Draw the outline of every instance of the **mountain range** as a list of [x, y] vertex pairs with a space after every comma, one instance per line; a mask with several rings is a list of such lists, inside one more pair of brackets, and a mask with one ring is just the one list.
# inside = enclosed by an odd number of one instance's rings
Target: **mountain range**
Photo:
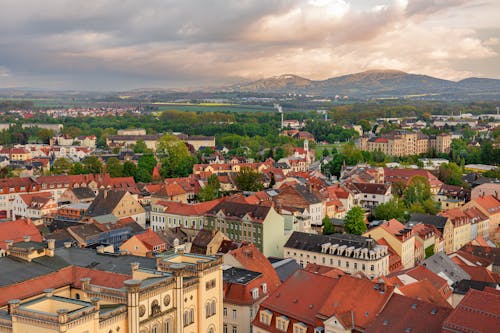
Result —
[[346, 96], [360, 98], [407, 97], [433, 97], [456, 98], [460, 96], [483, 96], [484, 98], [500, 96], [500, 80], [483, 78], [468, 78], [457, 82], [424, 75], [412, 74], [394, 70], [372, 70], [359, 73], [330, 78], [325, 80], [312, 80], [291, 74], [287, 74], [245, 83], [234, 85], [228, 88], [230, 91], [269, 93], [293, 93], [308, 94], [332, 97], [337, 96]]

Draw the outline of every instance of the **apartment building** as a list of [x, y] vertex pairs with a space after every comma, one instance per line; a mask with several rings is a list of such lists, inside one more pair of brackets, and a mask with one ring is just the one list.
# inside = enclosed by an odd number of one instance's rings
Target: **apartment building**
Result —
[[387, 155], [394, 156], [404, 156], [417, 155], [428, 152], [432, 149], [439, 153], [449, 153], [451, 145], [451, 135], [446, 133], [439, 134], [439, 135], [430, 137], [419, 132], [396, 131], [377, 137], [370, 138], [366, 137], [361, 137], [358, 145], [361, 150], [369, 151], [373, 152], [380, 151]]
[[362, 236], [343, 234], [322, 235], [298, 232], [293, 232], [284, 247], [284, 258], [294, 258], [304, 269], [309, 264], [317, 264], [340, 269], [346, 273], [353, 274], [360, 272], [371, 278], [382, 276], [389, 273], [389, 255], [387, 246], [378, 245], [373, 239]]

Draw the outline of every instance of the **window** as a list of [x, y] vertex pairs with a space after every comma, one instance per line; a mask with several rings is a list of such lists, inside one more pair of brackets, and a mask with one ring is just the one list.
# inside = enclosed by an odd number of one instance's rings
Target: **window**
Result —
[[267, 284], [265, 283], [263, 283], [262, 286], [263, 293], [267, 293]]
[[151, 332], [152, 333], [159, 333], [158, 330], [158, 326], [153, 326]]
[[170, 321], [168, 321], [164, 323], [164, 333], [170, 333], [170, 329], [171, 325], [170, 326]]
[[259, 290], [257, 288], [253, 288], [252, 291], [252, 297], [255, 299], [259, 297]]
[[223, 333], [228, 333], [228, 328], [227, 324], [224, 324], [223, 327]]
[[227, 309], [225, 306], [223, 309], [223, 316], [226, 317], [227, 317]]
[[232, 314], [233, 319], [236, 319], [237, 317], [237, 310], [235, 309], [234, 308], [232, 312], [233, 316]]
[[237, 326], [232, 326], [232, 333], [237, 333]]

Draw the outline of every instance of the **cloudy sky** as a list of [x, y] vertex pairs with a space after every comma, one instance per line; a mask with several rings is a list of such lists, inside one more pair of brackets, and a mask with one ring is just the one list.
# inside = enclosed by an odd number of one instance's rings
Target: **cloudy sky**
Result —
[[500, 78], [500, 0], [121, 0], [0, 0], [0, 87], [30, 87], [55, 89], [116, 90], [147, 87], [193, 87], [218, 85], [288, 73], [319, 79], [373, 69], [395, 69], [455, 80], [471, 76]]

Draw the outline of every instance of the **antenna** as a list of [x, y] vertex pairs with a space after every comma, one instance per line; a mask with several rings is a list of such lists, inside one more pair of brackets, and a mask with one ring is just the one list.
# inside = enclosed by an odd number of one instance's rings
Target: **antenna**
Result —
[[285, 128], [284, 127], [284, 119], [283, 110], [281, 106], [277, 103], [276, 104], [275, 102], [274, 107], [278, 112], [279, 113], [281, 114], [281, 129]]

